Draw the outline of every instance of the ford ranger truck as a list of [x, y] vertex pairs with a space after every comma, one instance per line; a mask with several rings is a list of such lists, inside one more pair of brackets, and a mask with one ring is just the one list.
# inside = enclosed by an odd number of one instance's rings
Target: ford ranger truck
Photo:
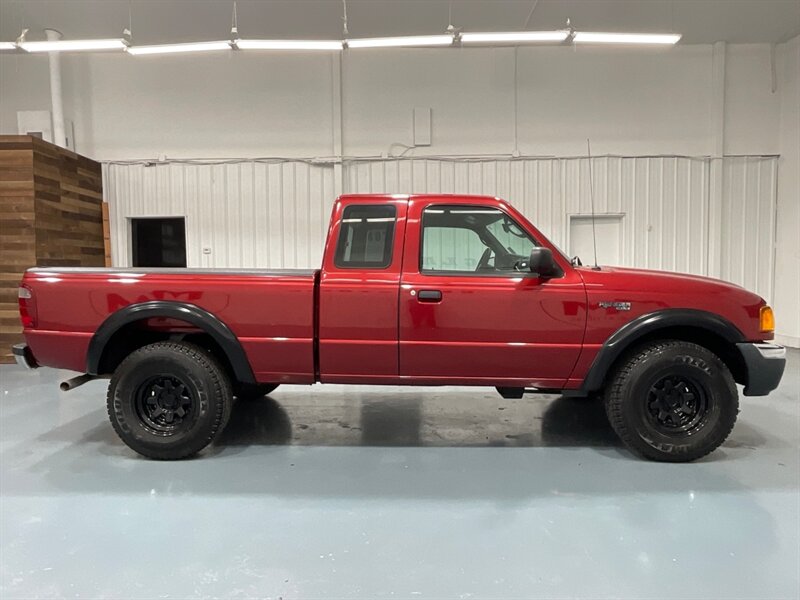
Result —
[[344, 195], [334, 203], [321, 270], [217, 270], [106, 268], [34, 268], [27, 271], [19, 288], [19, 306], [26, 343], [12, 348], [18, 362], [28, 367], [46, 366], [84, 373], [60, 385], [64, 391], [96, 377], [110, 378], [106, 402], [111, 424], [124, 443], [142, 455], [156, 459], [180, 459], [194, 455], [210, 444], [226, 425], [234, 398], [259, 397], [284, 384], [329, 384], [494, 386], [507, 399], [531, 392], [602, 397], [610, 423], [625, 445], [644, 458], [665, 461], [691, 461], [712, 452], [729, 436], [738, 414], [738, 382], [745, 396], [765, 396], [779, 384], [785, 365], [785, 349], [773, 344], [774, 314], [762, 298], [737, 286], [705, 277], [616, 267], [588, 268], [567, 257], [510, 204], [497, 198], [455, 195]]

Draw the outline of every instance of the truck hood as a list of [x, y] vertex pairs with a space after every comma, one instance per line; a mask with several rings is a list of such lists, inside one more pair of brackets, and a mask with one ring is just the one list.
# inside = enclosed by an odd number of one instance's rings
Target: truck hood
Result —
[[593, 280], [606, 281], [610, 283], [615, 282], [640, 285], [675, 286], [675, 285], [722, 290], [726, 290], [732, 293], [742, 293], [760, 299], [757, 295], [750, 292], [741, 286], [715, 278], [697, 275], [655, 270], [619, 267], [603, 267], [598, 270], [587, 267], [577, 268], [587, 282], [587, 273], [591, 274], [588, 279]]

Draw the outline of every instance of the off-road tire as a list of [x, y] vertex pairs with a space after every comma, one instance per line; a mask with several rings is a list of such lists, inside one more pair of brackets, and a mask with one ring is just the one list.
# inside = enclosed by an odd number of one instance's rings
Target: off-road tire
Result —
[[[221, 365], [211, 353], [196, 345], [186, 342], [157, 342], [138, 349], [125, 358], [115, 371], [110, 381], [107, 397], [108, 416], [114, 429], [123, 442], [136, 452], [146, 457], [161, 460], [176, 460], [193, 456], [209, 445], [224, 428], [230, 416], [232, 401], [232, 391], [229, 379]], [[166, 410], [173, 418], [172, 422], [165, 422], [165, 411], [155, 400], [165, 388], [169, 388], [164, 401], [181, 409], [185, 420], [176, 411]], [[181, 422], [175, 426], [176, 418]]]
[[240, 383], [234, 387], [234, 395], [237, 399], [247, 401], [260, 399], [264, 396], [269, 394], [279, 387], [279, 384], [244, 384]]
[[[613, 375], [605, 391], [605, 407], [611, 426], [626, 446], [637, 454], [652, 460], [670, 462], [689, 462], [707, 455], [721, 445], [731, 432], [738, 414], [738, 395], [734, 380], [728, 368], [714, 353], [696, 344], [674, 340], [667, 340], [647, 344], [637, 349], [623, 360]], [[693, 406], [700, 406], [701, 397], [705, 407], [704, 414], [693, 427], [684, 431], [677, 431], [677, 418], [684, 419], [684, 409], [689, 416]], [[695, 398], [682, 403], [663, 405], [676, 400], [668, 394], [676, 394], [679, 387], [686, 398]], [[667, 387], [658, 387], [661, 381], [674, 381]]]

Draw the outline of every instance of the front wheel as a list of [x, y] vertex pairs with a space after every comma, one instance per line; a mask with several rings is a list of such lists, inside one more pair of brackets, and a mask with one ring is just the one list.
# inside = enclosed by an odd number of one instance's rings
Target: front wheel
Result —
[[230, 382], [219, 362], [206, 350], [186, 342], [158, 342], [143, 347], [130, 354], [114, 372], [109, 385], [107, 401], [108, 414], [114, 429], [125, 444], [138, 453], [153, 459], [170, 460], [186, 458], [197, 453], [210, 444], [225, 425], [230, 415], [232, 394]]
[[705, 456], [721, 445], [731, 432], [738, 414], [738, 395], [732, 375], [724, 363], [708, 349], [692, 343], [677, 341], [661, 341], [644, 346], [624, 361], [614, 375], [605, 393], [605, 407], [611, 425], [622, 441], [632, 450], [648, 459], [671, 462], [688, 462]]

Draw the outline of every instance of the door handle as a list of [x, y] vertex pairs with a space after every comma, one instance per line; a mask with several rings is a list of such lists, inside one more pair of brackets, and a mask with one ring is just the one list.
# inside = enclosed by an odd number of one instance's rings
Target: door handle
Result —
[[441, 302], [442, 298], [442, 292], [438, 290], [420, 290], [417, 295], [418, 302], [427, 302], [432, 303]]

